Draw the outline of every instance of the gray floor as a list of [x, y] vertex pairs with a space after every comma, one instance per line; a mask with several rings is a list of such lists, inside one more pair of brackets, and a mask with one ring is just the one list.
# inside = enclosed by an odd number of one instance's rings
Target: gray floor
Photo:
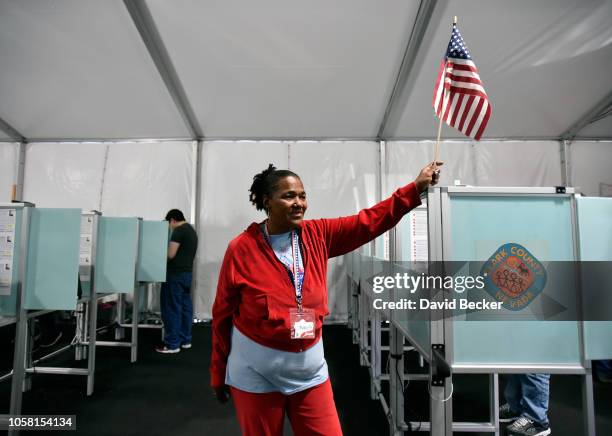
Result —
[[[196, 325], [194, 332], [194, 348], [175, 355], [159, 355], [152, 350], [159, 337], [159, 333], [144, 329], [140, 335], [139, 361], [135, 364], [129, 364], [129, 353], [127, 349], [99, 348], [95, 394], [91, 397], [85, 397], [85, 378], [73, 376], [36, 376], [33, 380], [33, 390], [24, 395], [23, 412], [29, 414], [73, 414], [77, 416], [77, 435], [171, 435], [175, 436], [200, 435], [231, 436], [240, 434], [231, 405], [220, 405], [215, 401], [209, 388], [208, 366], [210, 351], [210, 330], [208, 325]], [[369, 399], [368, 370], [359, 366], [358, 349], [352, 344], [350, 331], [345, 326], [326, 326], [324, 330], [325, 349], [340, 419], [345, 435], [388, 435], [387, 421], [378, 402]], [[582, 436], [581, 386], [580, 378], [576, 376], [553, 376], [551, 382], [550, 420], [554, 436]], [[486, 420], [487, 402], [487, 376], [455, 376], [454, 411], [456, 420]], [[595, 388], [598, 436], [612, 436], [612, 384], [596, 383]], [[427, 419], [428, 395], [423, 383], [414, 382], [406, 388], [407, 400], [406, 415], [411, 419]], [[0, 412], [8, 411], [10, 383], [0, 383]], [[69, 356], [65, 355], [49, 365], [57, 366], [70, 364]], [[1, 360], [9, 360], [10, 356], [4, 354]], [[48, 436], [54, 432], [43, 432]]]

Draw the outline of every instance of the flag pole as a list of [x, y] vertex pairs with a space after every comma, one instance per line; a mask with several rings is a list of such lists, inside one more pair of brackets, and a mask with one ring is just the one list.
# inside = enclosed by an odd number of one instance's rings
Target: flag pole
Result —
[[[445, 103], [447, 95], [447, 90], [445, 84], [446, 77], [446, 73], [447, 59], [445, 59], [443, 77], [443, 89], [444, 89], [442, 98], [442, 107], [440, 115], [437, 137], [436, 143], [434, 149], [434, 157], [433, 164], [434, 168], [437, 168], [437, 162], [439, 158], [439, 148], [441, 132], [442, 124], [443, 119], [445, 110]], [[453, 21], [453, 26], [457, 24], [458, 18], [457, 16], [454, 16]]]

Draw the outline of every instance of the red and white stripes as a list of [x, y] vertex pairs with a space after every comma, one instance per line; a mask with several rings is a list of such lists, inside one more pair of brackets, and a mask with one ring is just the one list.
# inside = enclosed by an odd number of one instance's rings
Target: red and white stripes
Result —
[[433, 102], [434, 110], [437, 116], [442, 118], [446, 124], [457, 129], [469, 137], [479, 140], [485, 130], [491, 114], [491, 106], [475, 65], [471, 60], [448, 58], [445, 63], [444, 59], [440, 67], [434, 91]]

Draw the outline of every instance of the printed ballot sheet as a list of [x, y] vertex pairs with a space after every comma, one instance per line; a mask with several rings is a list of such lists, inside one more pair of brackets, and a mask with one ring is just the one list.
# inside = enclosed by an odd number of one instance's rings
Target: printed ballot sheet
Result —
[[410, 251], [410, 261], [419, 261], [428, 262], [428, 233], [427, 210], [426, 208], [417, 208], [410, 213], [409, 225], [410, 239], [411, 244]]
[[81, 220], [79, 265], [79, 273], [82, 281], [90, 281], [91, 269], [92, 249], [93, 227], [93, 223], [94, 219], [93, 215], [82, 215]]
[[15, 241], [16, 209], [0, 209], [0, 295], [10, 295], [11, 291], [13, 275], [13, 265]]

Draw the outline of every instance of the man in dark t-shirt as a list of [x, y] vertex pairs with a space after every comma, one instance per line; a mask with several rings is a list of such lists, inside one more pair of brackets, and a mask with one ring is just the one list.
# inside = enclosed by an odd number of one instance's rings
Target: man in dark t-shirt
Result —
[[170, 238], [168, 249], [167, 280], [162, 285], [160, 302], [162, 319], [164, 326], [164, 344], [155, 350], [161, 353], [177, 353], [182, 349], [191, 348], [192, 333], [193, 311], [191, 292], [193, 264], [198, 244], [198, 238], [194, 228], [186, 221], [182, 212], [177, 209], [173, 209], [168, 212], [165, 219], [169, 222], [169, 226], [172, 232]]

